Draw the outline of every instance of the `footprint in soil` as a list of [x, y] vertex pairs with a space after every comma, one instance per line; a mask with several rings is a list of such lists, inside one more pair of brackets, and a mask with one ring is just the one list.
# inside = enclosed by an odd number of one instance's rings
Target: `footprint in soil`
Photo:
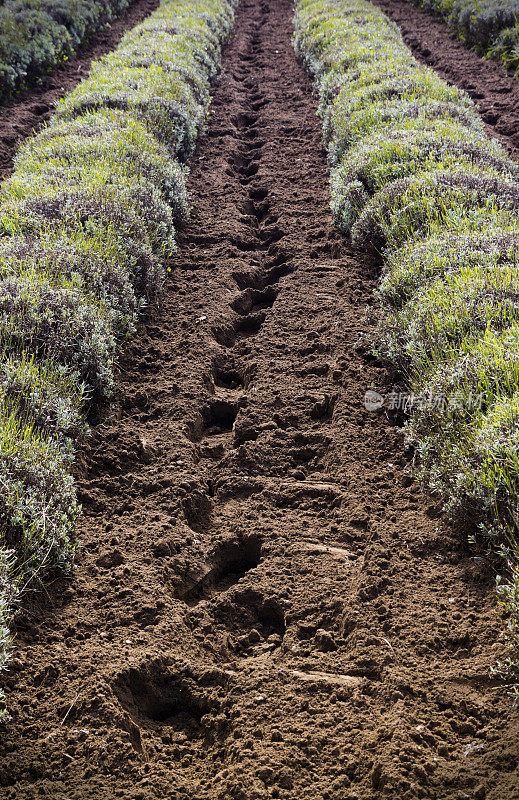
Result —
[[[246, 201], [245, 201], [239, 205], [239, 209], [250, 218], [254, 218], [258, 222], [262, 221], [270, 209], [270, 204], [267, 198], [261, 201], [254, 201], [251, 199]], [[260, 147], [263, 145], [257, 144], [251, 144], [249, 149], [255, 149]]]
[[225, 400], [216, 399], [211, 401], [202, 411], [202, 416], [204, 420], [204, 424], [203, 437], [213, 436], [232, 431], [239, 409], [238, 403]]
[[246, 178], [251, 178], [257, 174], [260, 166], [259, 162], [252, 161], [248, 164], [243, 166], [240, 170], [241, 174]]
[[199, 442], [209, 437], [214, 437], [222, 434], [231, 432], [240, 408], [245, 402], [244, 398], [240, 401], [229, 400], [221, 398], [211, 398], [202, 408], [194, 420], [188, 425], [189, 433], [189, 438], [194, 442]]
[[265, 141], [260, 139], [261, 140], [255, 139], [254, 141], [245, 143], [246, 146], [249, 151], [255, 151], [260, 150], [264, 147], [265, 143]]
[[226, 348], [232, 348], [236, 341], [236, 333], [234, 325], [230, 322], [219, 323], [212, 326], [211, 331], [213, 337], [218, 344]]
[[268, 198], [269, 191], [266, 187], [255, 187], [249, 191], [249, 196], [251, 200], [256, 201], [264, 201]]
[[287, 259], [280, 255], [270, 262], [264, 270], [236, 270], [232, 276], [239, 288], [243, 290], [250, 288], [260, 291], [279, 282], [279, 280], [294, 271], [294, 267], [287, 263]]
[[279, 291], [270, 286], [262, 291], [253, 288], [249, 288], [244, 291], [230, 303], [232, 309], [237, 313], [243, 316], [262, 310], [268, 309], [272, 307], [277, 297]]
[[219, 366], [215, 365], [213, 368], [213, 378], [214, 386], [229, 391], [236, 391], [245, 388], [245, 378], [243, 374], [234, 367], [224, 366]]
[[224, 392], [235, 393], [247, 388], [257, 372], [257, 365], [252, 363], [245, 366], [240, 365], [231, 354], [222, 353], [214, 358], [213, 362], [211, 379], [215, 391], [224, 390]]
[[288, 450], [288, 454], [292, 460], [295, 466], [311, 466], [315, 468], [326, 453], [330, 447], [331, 441], [330, 437], [320, 433], [309, 433], [305, 434], [298, 432], [292, 439], [293, 446]]
[[[246, 586], [242, 588], [238, 585], [219, 599], [211, 611], [217, 624], [224, 624], [230, 635], [229, 644], [233, 650], [238, 651], [246, 649], [250, 646], [267, 642], [274, 646], [266, 649], [273, 649], [281, 644], [286, 630], [285, 611], [280, 601], [275, 597], [265, 595], [264, 591]], [[260, 637], [253, 633], [254, 638], [250, 637], [250, 632], [258, 632]]]
[[316, 398], [314, 403], [311, 408], [307, 412], [311, 419], [316, 420], [326, 420], [332, 418], [334, 409], [339, 396], [336, 392], [330, 395], [325, 393], [322, 397]]
[[253, 534], [244, 537], [227, 539], [218, 543], [208, 555], [205, 563], [199, 567], [197, 572], [184, 577], [181, 584], [177, 585], [175, 589], [175, 596], [191, 605], [196, 605], [204, 600], [208, 600], [226, 591], [239, 581], [246, 573], [258, 566], [261, 560], [262, 548], [262, 541], [260, 536]]
[[285, 231], [275, 224], [273, 224], [264, 227], [260, 232], [260, 238], [262, 242], [263, 247], [269, 246], [280, 241], [285, 235]]
[[242, 317], [234, 322], [233, 326], [236, 334], [236, 338], [248, 338], [257, 335], [265, 321], [266, 317], [266, 311], [260, 311]]
[[226, 323], [221, 323], [212, 327], [211, 332], [216, 342], [222, 346], [228, 348], [233, 348], [238, 339], [245, 339], [255, 335], [259, 332], [266, 318], [266, 310], [261, 310], [254, 313], [245, 315], [236, 320]]
[[231, 118], [231, 122], [233, 123], [237, 130], [241, 130], [245, 129], [249, 130], [255, 125], [258, 120], [257, 114], [245, 113], [240, 113], [235, 116]]
[[184, 495], [181, 501], [181, 506], [188, 526], [194, 531], [205, 531], [210, 527], [212, 510], [212, 500], [200, 489], [193, 489]]
[[218, 670], [207, 671], [197, 676], [190, 667], [185, 665], [185, 661], [176, 665], [159, 658], [122, 671], [114, 681], [113, 690], [122, 708], [126, 711], [133, 723], [130, 733], [132, 744], [137, 751], [142, 749], [140, 728], [155, 729], [168, 728], [192, 739], [222, 734], [221, 726], [216, 719], [222, 703], [218, 696], [219, 684], [225, 683], [225, 674]]

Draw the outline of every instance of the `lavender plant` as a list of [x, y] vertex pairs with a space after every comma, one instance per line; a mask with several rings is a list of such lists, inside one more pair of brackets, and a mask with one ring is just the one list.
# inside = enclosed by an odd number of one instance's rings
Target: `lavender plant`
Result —
[[74, 522], [80, 512], [70, 471], [78, 440], [86, 432], [85, 418], [89, 405], [110, 399], [118, 349], [133, 329], [138, 316], [159, 294], [163, 285], [165, 260], [175, 251], [175, 228], [187, 216], [186, 161], [204, 127], [208, 111], [210, 82], [218, 70], [221, 47], [232, 26], [236, 0], [163, 0], [157, 11], [123, 38], [117, 50], [92, 66], [91, 75], [63, 100], [49, 125], [18, 151], [13, 174], [0, 187], [0, 486], [0, 669], [5, 663], [9, 647], [9, 624], [17, 599], [54, 569], [70, 570], [75, 558]]
[[460, 38], [470, 46], [487, 56], [500, 58], [505, 64], [516, 72], [519, 68], [519, 0], [409, 0], [429, 10], [436, 12], [443, 16]]
[[129, 4], [129, 0], [96, 0], [92, 3], [85, 0], [5, 0], [0, 6], [0, 100], [40, 79], [58, 64], [72, 57], [81, 43], [122, 14]]
[[[374, 351], [393, 364], [419, 401], [410, 412], [406, 435], [419, 454], [418, 478], [443, 495], [447, 512], [499, 547], [509, 568], [508, 579], [500, 583], [501, 598], [509, 613], [508, 642], [519, 648], [517, 608], [519, 544], [519, 280], [519, 169], [498, 144], [489, 139], [469, 97], [414, 60], [395, 25], [366, 0], [299, 0], [296, 4], [294, 46], [315, 77], [331, 174], [331, 204], [338, 226], [351, 235], [353, 244], [382, 265], [381, 283], [376, 296]], [[490, 47], [501, 26], [515, 24], [516, 6], [482, 2], [462, 1], [443, 0], [462, 31]]]

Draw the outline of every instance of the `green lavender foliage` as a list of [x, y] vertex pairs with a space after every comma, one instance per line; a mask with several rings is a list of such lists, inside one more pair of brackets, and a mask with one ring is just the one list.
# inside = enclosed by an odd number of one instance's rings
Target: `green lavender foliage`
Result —
[[232, 26], [236, 0], [164, 0], [156, 12], [124, 37], [116, 50], [93, 65], [89, 76], [62, 100], [48, 126], [18, 150], [13, 175], [0, 185], [0, 486], [0, 670], [5, 664], [10, 646], [9, 621], [25, 588], [45, 579], [51, 570], [71, 570], [75, 555], [74, 524], [80, 512], [70, 471], [78, 441], [86, 432], [85, 417], [90, 405], [109, 400], [113, 391], [113, 373], [119, 347], [132, 332], [138, 315], [162, 290], [165, 260], [175, 251], [175, 228], [187, 216], [186, 161], [204, 127], [208, 112], [210, 83], [218, 71], [222, 45]]
[[501, 59], [506, 66], [517, 72], [519, 68], [519, 0], [409, 0], [425, 9], [438, 13], [446, 19], [451, 27], [466, 44], [484, 55]]
[[57, 65], [73, 56], [79, 45], [103, 27], [118, 17], [129, 5], [129, 0], [96, 0], [92, 3], [85, 0], [6, 0], [0, 6], [0, 100], [38, 80]]
[[[393, 364], [409, 386], [410, 393], [421, 400], [412, 407], [406, 433], [419, 452], [420, 478], [444, 497], [447, 510], [473, 533], [490, 538], [510, 562], [509, 582], [501, 583], [500, 594], [510, 614], [509, 641], [514, 648], [518, 646], [519, 460], [519, 169], [497, 142], [489, 139], [469, 97], [414, 60], [395, 25], [366, 0], [300, 0], [296, 4], [294, 47], [315, 77], [331, 176], [331, 204], [338, 226], [352, 238], [352, 244], [381, 264], [382, 274], [377, 296], [374, 350]], [[467, 3], [450, 3], [452, 13]]]

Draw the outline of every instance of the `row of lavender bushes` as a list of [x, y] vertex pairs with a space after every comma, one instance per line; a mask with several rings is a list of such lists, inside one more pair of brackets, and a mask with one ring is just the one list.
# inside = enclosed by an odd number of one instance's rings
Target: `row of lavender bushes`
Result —
[[501, 583], [500, 594], [509, 612], [508, 635], [512, 650], [519, 640], [519, 573], [518, 569], [519, 493], [519, 167], [496, 141], [490, 140], [469, 96], [444, 82], [433, 70], [419, 64], [405, 45], [397, 27], [367, 0], [299, 0], [296, 5], [294, 46], [315, 77], [331, 174], [331, 202], [337, 223], [358, 248], [381, 263], [382, 273], [377, 295], [375, 351], [392, 364], [418, 402], [413, 406], [407, 428], [408, 441], [416, 446], [420, 465], [418, 477], [444, 498], [449, 515], [483, 543], [491, 540], [509, 564], [508, 579]]
[[0, 5], [0, 100], [36, 82], [58, 64], [71, 58], [81, 44], [104, 26], [110, 24], [127, 9], [130, 0], [33, 0], [4, 0]]
[[20, 592], [57, 569], [70, 570], [75, 555], [74, 526], [79, 511], [70, 470], [78, 440], [85, 432], [85, 415], [90, 404], [110, 400], [117, 349], [132, 332], [139, 313], [161, 292], [165, 261], [175, 250], [175, 227], [187, 215], [186, 164], [208, 115], [210, 83], [219, 68], [222, 45], [232, 26], [236, 0], [163, 0], [157, 11], [125, 36], [116, 50], [93, 65], [89, 77], [61, 101], [49, 125], [19, 149], [13, 175], [0, 186], [0, 597], [0, 667], [5, 663], [10, 647], [9, 625]]
[[482, 54], [502, 60], [506, 66], [517, 72], [519, 68], [519, 0], [409, 0], [427, 10], [435, 12], [444, 17], [455, 32], [466, 44], [477, 49]]

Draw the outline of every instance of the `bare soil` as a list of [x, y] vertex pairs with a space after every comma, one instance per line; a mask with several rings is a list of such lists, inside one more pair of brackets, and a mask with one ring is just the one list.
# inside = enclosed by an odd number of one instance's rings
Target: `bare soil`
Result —
[[79, 48], [74, 58], [60, 65], [47, 76], [43, 77], [37, 84], [18, 94], [0, 105], [0, 180], [12, 172], [14, 155], [20, 143], [43, 125], [51, 116], [57, 101], [76, 86], [88, 73], [91, 62], [98, 59], [115, 48], [126, 31], [134, 27], [159, 6], [159, 0], [135, 0], [121, 17], [92, 37]]
[[288, 0], [242, 0], [215, 93], [209, 130], [193, 161], [190, 182], [193, 217], [181, 233], [162, 305], [142, 326], [121, 362], [118, 401], [110, 417], [95, 429], [82, 454], [77, 476], [85, 513], [79, 532], [83, 547], [73, 580], [50, 586], [46, 602], [35, 601], [18, 621], [15, 657], [6, 681], [12, 718], [0, 740], [0, 797], [13, 799], [252, 800], [267, 798], [354, 800], [434, 798], [438, 800], [510, 800], [518, 797], [518, 722], [505, 688], [489, 675], [489, 668], [502, 654], [492, 563], [468, 549], [462, 535], [442, 528], [439, 507], [411, 484], [401, 430], [381, 411], [367, 412], [362, 398], [372, 384], [384, 392], [387, 371], [371, 359], [361, 342], [364, 310], [377, 279], [374, 269], [354, 255], [334, 226], [328, 207], [327, 169], [310, 81], [290, 46], [292, 7]]

